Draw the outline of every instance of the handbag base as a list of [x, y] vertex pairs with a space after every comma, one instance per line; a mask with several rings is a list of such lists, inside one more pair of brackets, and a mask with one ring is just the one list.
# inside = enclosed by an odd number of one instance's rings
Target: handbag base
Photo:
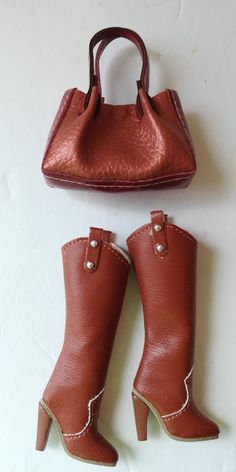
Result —
[[44, 177], [48, 186], [60, 188], [65, 189], [77, 189], [79, 188], [84, 189], [97, 190], [105, 192], [119, 192], [139, 190], [155, 189], [157, 190], [173, 188], [173, 187], [182, 189], [188, 187], [195, 173], [194, 172], [185, 176], [181, 175], [180, 177], [176, 176], [176, 178], [173, 177], [168, 179], [168, 176], [166, 179], [162, 178], [143, 181], [114, 181], [110, 180], [106, 181], [87, 181], [84, 179], [75, 180], [67, 179], [63, 176], [63, 177], [48, 175], [44, 173]]

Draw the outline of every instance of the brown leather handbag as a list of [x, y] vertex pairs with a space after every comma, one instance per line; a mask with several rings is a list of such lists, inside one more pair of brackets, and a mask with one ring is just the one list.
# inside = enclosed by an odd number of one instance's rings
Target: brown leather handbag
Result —
[[[152, 97], [148, 95], [149, 77], [149, 63], [145, 44], [137, 33], [127, 28], [112, 27], [101, 30], [92, 37], [89, 46], [90, 72], [90, 84], [87, 94], [75, 88], [66, 91], [63, 97], [50, 132], [44, 158], [42, 164], [42, 171], [48, 184], [53, 187], [72, 188], [85, 188], [109, 191], [123, 191], [141, 189], [175, 187], [187, 187], [196, 171], [196, 165], [191, 137], [176, 90], [167, 89]], [[105, 103], [101, 90], [99, 63], [100, 56], [110, 42], [120, 36], [133, 42], [139, 49], [142, 59], [142, 68], [140, 78], [137, 82], [138, 90], [136, 104], [116, 105]], [[93, 49], [99, 43], [96, 57], [94, 65]]]

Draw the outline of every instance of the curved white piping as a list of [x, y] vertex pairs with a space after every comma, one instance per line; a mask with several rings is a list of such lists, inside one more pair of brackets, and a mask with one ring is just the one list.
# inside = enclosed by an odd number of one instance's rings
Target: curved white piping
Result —
[[88, 405], [88, 418], [86, 423], [82, 430], [76, 433], [63, 433], [63, 436], [68, 437], [79, 436], [83, 434], [83, 433], [89, 425], [92, 419], [91, 406], [94, 401], [103, 393], [105, 387], [103, 387], [101, 391], [95, 396], [89, 400]]
[[193, 371], [194, 366], [193, 365], [190, 371], [186, 377], [185, 376], [184, 382], [186, 393], [186, 399], [184, 403], [180, 409], [172, 413], [160, 416], [162, 417], [160, 418], [167, 418], [173, 416], [182, 412], [187, 405], [189, 401], [190, 397], [189, 390], [188, 386], [187, 381], [191, 375]]

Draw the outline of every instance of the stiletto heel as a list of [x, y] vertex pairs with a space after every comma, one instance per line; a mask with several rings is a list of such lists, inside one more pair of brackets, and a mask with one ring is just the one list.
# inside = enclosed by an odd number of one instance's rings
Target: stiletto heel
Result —
[[147, 440], [147, 422], [148, 418], [149, 408], [140, 398], [136, 396], [134, 392], [132, 392], [132, 396], [133, 404], [135, 419], [137, 435], [138, 440], [141, 441]]
[[38, 415], [37, 438], [36, 439], [36, 450], [41, 451], [43, 451], [46, 447], [49, 434], [52, 421], [52, 419], [45, 410], [39, 402]]

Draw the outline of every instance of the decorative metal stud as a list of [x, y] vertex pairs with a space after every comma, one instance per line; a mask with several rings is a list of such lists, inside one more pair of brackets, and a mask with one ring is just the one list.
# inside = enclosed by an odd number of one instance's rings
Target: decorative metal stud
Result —
[[162, 226], [163, 225], [158, 224], [157, 223], [154, 227], [155, 231], [159, 232], [160, 230], [161, 232]]
[[92, 240], [90, 243], [90, 245], [94, 248], [96, 248], [98, 245], [99, 244], [97, 240]]
[[157, 251], [161, 253], [162, 252], [165, 250], [165, 246], [161, 244], [156, 244], [156, 247]]
[[92, 269], [95, 267], [95, 263], [92, 261], [87, 261], [86, 266], [87, 268], [91, 270]]

